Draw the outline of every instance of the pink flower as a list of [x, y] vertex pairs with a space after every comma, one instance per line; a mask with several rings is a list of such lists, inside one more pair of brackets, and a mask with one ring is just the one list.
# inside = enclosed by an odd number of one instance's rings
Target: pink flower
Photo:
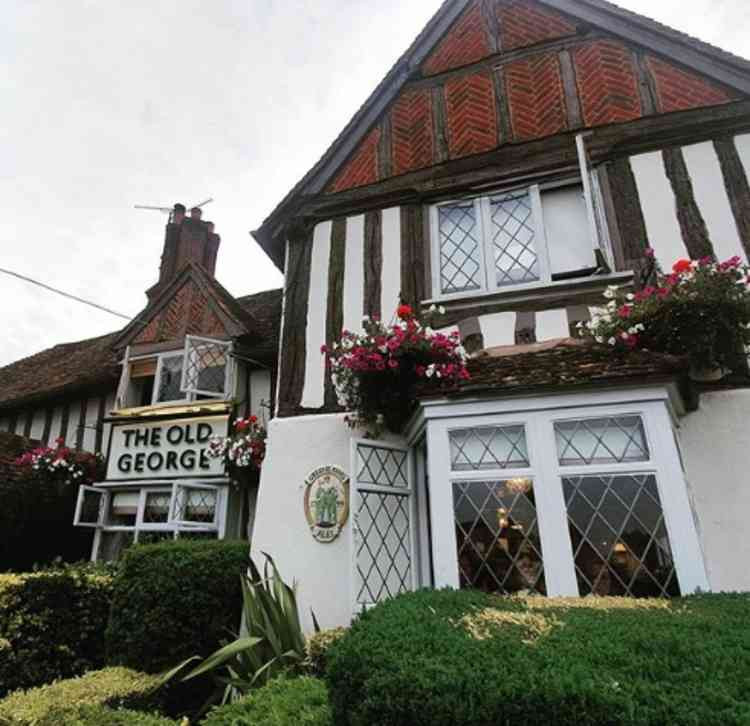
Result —
[[421, 365], [417, 365], [415, 368], [415, 371], [418, 377], [424, 377], [426, 371], [426, 367]]
[[618, 317], [625, 318], [629, 317], [632, 311], [632, 307], [628, 305], [622, 305], [617, 311]]
[[391, 369], [395, 369], [398, 368], [398, 363], [399, 362], [392, 358], [388, 360], [388, 365]]
[[655, 251], [650, 247], [646, 247], [644, 251], [644, 255], [648, 258], [654, 258], [655, 256]]

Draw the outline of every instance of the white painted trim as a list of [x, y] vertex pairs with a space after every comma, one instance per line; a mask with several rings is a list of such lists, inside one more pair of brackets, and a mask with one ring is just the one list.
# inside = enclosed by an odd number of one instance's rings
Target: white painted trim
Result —
[[586, 133], [580, 133], [576, 135], [576, 147], [580, 172], [583, 186], [589, 229], [589, 233], [592, 246], [595, 250], [600, 247], [595, 208], [592, 193], [588, 159], [585, 144], [585, 137], [591, 134], [591, 131]]
[[364, 313], [364, 238], [365, 218], [364, 214], [346, 218], [346, 233], [343, 299], [343, 327], [348, 330], [358, 332], [362, 331], [362, 317]]
[[[94, 486], [84, 485], [79, 486], [73, 521], [74, 526], [93, 528], [98, 528], [102, 525], [107, 508], [109, 493], [105, 490]], [[80, 518], [82, 509], [84, 496], [86, 492], [93, 492], [100, 495], [100, 500], [98, 518], [96, 522], [81, 522]]]
[[400, 300], [401, 288], [401, 214], [400, 207], [393, 207], [382, 210], [382, 264], [381, 287], [381, 316], [383, 321], [387, 323], [394, 317]]
[[301, 406], [307, 408], [321, 408], [324, 404], [324, 390], [325, 360], [319, 349], [326, 343], [326, 327], [328, 280], [330, 255], [332, 222], [326, 221], [316, 225], [313, 234], [313, 240], [306, 334], [305, 374]]
[[[167, 524], [173, 529], [196, 527], [218, 529], [221, 520], [226, 518], [220, 516], [222, 507], [222, 503], [220, 493], [222, 488], [218, 486], [198, 481], [175, 481], [172, 486], [172, 490], [169, 511], [169, 515]], [[176, 507], [180, 490], [184, 490], [187, 494], [191, 490], [202, 490], [215, 492], [216, 496], [213, 522], [209, 523], [201, 522], [194, 522], [189, 520], [177, 518]], [[143, 503], [145, 501], [145, 497], [142, 492]]]

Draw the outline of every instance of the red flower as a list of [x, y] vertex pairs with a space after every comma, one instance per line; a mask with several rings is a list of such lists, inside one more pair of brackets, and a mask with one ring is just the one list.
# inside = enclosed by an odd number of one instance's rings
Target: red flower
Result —
[[691, 261], [687, 259], [679, 259], [673, 266], [673, 272], [677, 274], [681, 274], [690, 271], [692, 267]]
[[413, 311], [410, 305], [402, 304], [397, 309], [397, 316], [402, 320], [407, 320], [413, 316]]
[[629, 317], [632, 311], [632, 307], [628, 305], [623, 305], [618, 309], [617, 313], [619, 317], [624, 318]]
[[252, 414], [249, 418], [249, 422], [252, 424], [253, 424], [257, 423], [258, 419], [257, 416], [253, 415]]

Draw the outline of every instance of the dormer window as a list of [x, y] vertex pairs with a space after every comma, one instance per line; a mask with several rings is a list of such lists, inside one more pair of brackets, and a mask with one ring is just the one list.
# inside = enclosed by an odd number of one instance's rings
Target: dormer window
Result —
[[157, 354], [126, 358], [118, 398], [117, 408], [128, 408], [207, 399], [225, 399], [231, 397], [233, 389], [233, 366], [230, 354], [231, 342], [187, 335], [183, 350], [162, 352]]
[[595, 266], [595, 257], [590, 237], [585, 200], [580, 182], [570, 182], [552, 187], [529, 186], [468, 199], [448, 201], [434, 205], [431, 210], [431, 221], [433, 272], [433, 291], [435, 297], [469, 296], [549, 283], [559, 275], [581, 271], [583, 275]]

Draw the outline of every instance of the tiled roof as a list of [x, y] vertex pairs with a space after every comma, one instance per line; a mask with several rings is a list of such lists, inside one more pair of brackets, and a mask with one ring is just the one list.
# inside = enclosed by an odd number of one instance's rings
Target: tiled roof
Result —
[[[510, 394], [604, 384], [610, 385], [654, 382], [683, 377], [685, 362], [671, 356], [639, 350], [629, 351], [617, 351], [607, 347], [588, 344], [578, 340], [564, 339], [541, 344], [492, 349], [483, 352], [468, 362], [471, 379], [449, 390], [442, 389], [438, 395], [455, 396], [491, 392], [501, 395]], [[421, 392], [423, 397], [437, 394], [425, 387]]]
[[[0, 409], [24, 405], [69, 391], [110, 385], [114, 388], [119, 377], [119, 367], [112, 346], [119, 335], [120, 331], [106, 335], [71, 343], [60, 344], [36, 354], [0, 368]], [[264, 361], [274, 359], [277, 351], [281, 304], [281, 290], [277, 289], [233, 299], [233, 304], [238, 305], [251, 316], [258, 327], [259, 341], [252, 345], [253, 355]]]
[[14, 480], [18, 475], [17, 469], [14, 463], [17, 457], [25, 451], [34, 446], [39, 445], [39, 442], [28, 439], [19, 435], [2, 432], [0, 432], [0, 486], [3, 482]]

